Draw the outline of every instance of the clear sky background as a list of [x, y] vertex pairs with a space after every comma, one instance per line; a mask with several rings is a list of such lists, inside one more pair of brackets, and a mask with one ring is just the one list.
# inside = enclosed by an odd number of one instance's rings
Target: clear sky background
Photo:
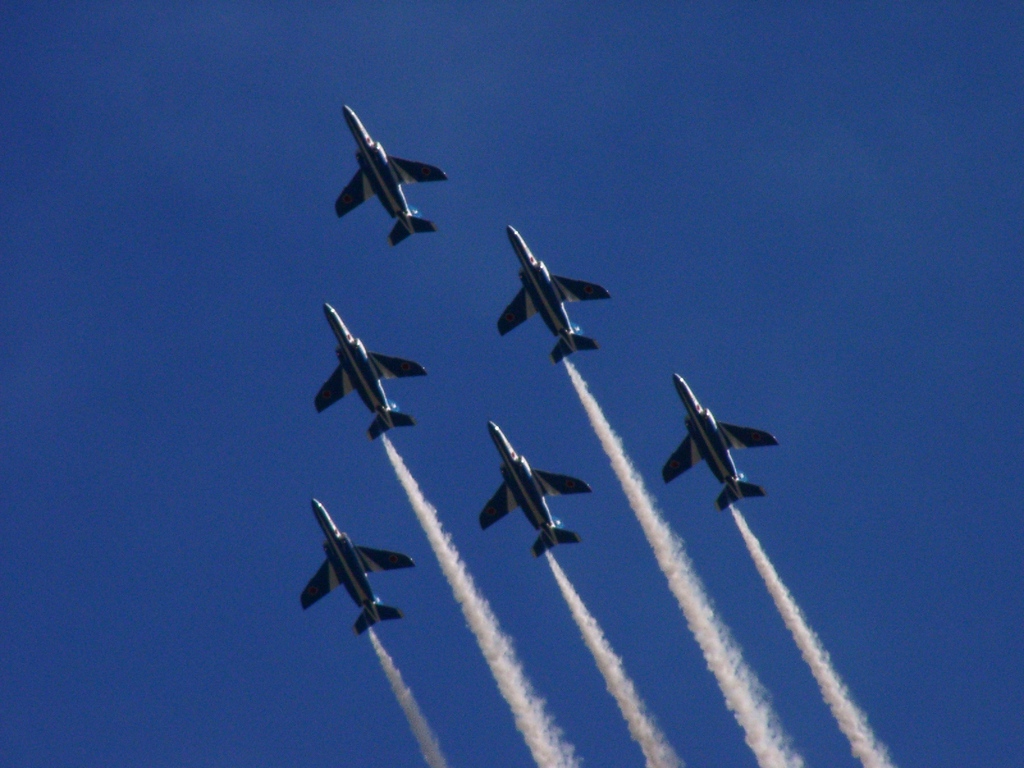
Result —
[[[1024, 758], [1024, 527], [1022, 523], [1024, 12], [1018, 4], [855, 4], [845, 9], [665, 4], [597, 9], [591, 4], [249, 6], [3, 4], [0, 25], [0, 766], [415, 766], [423, 762], [367, 640], [350, 632], [358, 610], [342, 592], [303, 612], [297, 596], [323, 559], [309, 497], [319, 497], [355, 542], [409, 553], [418, 567], [371, 577], [378, 595], [407, 616], [378, 628], [455, 767], [528, 765], [532, 762], [380, 446], [364, 437], [372, 415], [349, 397], [318, 415], [312, 399], [337, 362], [321, 304], [328, 300], [369, 349], [422, 362], [430, 376], [387, 383], [387, 392], [420, 424], [390, 433], [518, 649], [526, 672], [588, 767], [643, 765], [545, 565], [529, 555], [534, 534], [519, 512], [483, 533], [476, 517], [501, 480], [485, 422], [492, 418], [534, 466], [587, 479], [593, 495], [553, 499], [551, 508], [584, 542], [555, 552], [688, 766], [755, 766], [563, 371], [546, 358], [555, 341], [537, 317], [502, 339], [494, 323], [520, 285], [504, 226], [513, 224], [552, 272], [606, 285], [612, 301], [570, 305], [570, 315], [602, 348], [573, 357], [651, 487], [808, 766], [857, 766], [757, 574], [732, 520], [712, 507], [719, 487], [703, 465], [664, 487], [659, 470], [685, 433], [671, 374], [678, 371], [721, 420], [771, 430], [780, 447], [736, 454], [738, 466], [770, 493], [742, 509], [898, 766], [1018, 766]], [[375, 200], [337, 221], [332, 202], [357, 168], [341, 105], [349, 104], [390, 153], [443, 167], [448, 183], [406, 187], [408, 199], [440, 228], [388, 248], [391, 221]]]

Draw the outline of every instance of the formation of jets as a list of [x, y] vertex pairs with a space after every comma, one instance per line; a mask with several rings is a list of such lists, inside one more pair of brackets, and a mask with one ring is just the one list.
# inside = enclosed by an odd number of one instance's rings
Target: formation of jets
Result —
[[[546, 265], [535, 258], [519, 232], [509, 225], [506, 233], [519, 262], [522, 287], [502, 313], [496, 326], [502, 337], [536, 313], [558, 340], [549, 357], [555, 364], [576, 351], [597, 349], [599, 344], [570, 322], [564, 303], [610, 298], [609, 292], [600, 285], [550, 274]], [[393, 246], [414, 233], [436, 231], [436, 225], [409, 207], [400, 185], [418, 182], [447, 180], [447, 175], [437, 167], [388, 155], [381, 144], [373, 140], [351, 107], [344, 106], [344, 117], [357, 145], [356, 157], [359, 169], [338, 198], [334, 208], [340, 218], [374, 194], [395, 222], [387, 241]], [[536, 558], [557, 544], [579, 543], [580, 535], [564, 528], [550, 512], [545, 496], [591, 493], [590, 485], [576, 478], [535, 469], [513, 447], [496, 423], [488, 421], [488, 431], [500, 455], [502, 483], [478, 516], [481, 528], [486, 529], [518, 507], [539, 535], [530, 549]], [[749, 482], [737, 470], [729, 449], [778, 445], [776, 438], [767, 432], [717, 421], [698, 401], [682, 377], [674, 373], [673, 381], [686, 410], [686, 437], [664, 465], [662, 475], [666, 484], [703, 459], [724, 487], [714, 503], [722, 511], [740, 499], [766, 495], [763, 487]], [[325, 303], [323, 310], [337, 340], [338, 367], [314, 397], [318, 413], [354, 390], [375, 417], [367, 432], [371, 441], [393, 427], [415, 425], [414, 417], [400, 412], [385, 394], [380, 380], [426, 375], [426, 370], [417, 362], [370, 352], [352, 335], [333, 307]], [[341, 583], [361, 610], [353, 630], [359, 635], [378, 621], [403, 617], [399, 609], [381, 604], [368, 583], [367, 572], [414, 566], [409, 556], [355, 545], [337, 529], [322, 504], [314, 499], [311, 506], [326, 538], [324, 548], [327, 558], [300, 596], [305, 609]]]

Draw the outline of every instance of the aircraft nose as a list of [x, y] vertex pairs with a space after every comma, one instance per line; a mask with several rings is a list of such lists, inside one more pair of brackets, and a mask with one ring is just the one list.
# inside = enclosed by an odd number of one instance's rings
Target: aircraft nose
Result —
[[680, 395], [692, 401], [696, 402], [696, 399], [685, 380], [678, 374], [673, 374], [673, 381]]

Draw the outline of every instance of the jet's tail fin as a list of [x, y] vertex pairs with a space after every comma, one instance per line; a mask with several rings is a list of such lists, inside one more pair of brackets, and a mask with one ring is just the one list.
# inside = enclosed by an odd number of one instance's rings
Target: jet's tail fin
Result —
[[551, 528], [542, 532], [532, 547], [531, 550], [534, 556], [538, 557], [543, 554], [546, 550], [558, 544], [580, 543], [581, 539], [577, 533], [565, 529], [557, 528]]
[[570, 333], [560, 337], [558, 342], [552, 351], [550, 356], [553, 362], [557, 364], [565, 357], [576, 351], [583, 350], [591, 350], [600, 348], [597, 341], [591, 338], [574, 333]]
[[756, 497], [767, 496], [764, 488], [755, 484], [743, 481], [737, 481], [735, 490], [731, 485], [726, 485], [716, 500], [716, 508], [721, 511], [733, 504], [741, 498]]
[[393, 410], [387, 411], [387, 420], [383, 414], [378, 414], [368, 429], [368, 436], [370, 440], [374, 440], [382, 434], [392, 427], [411, 426], [416, 424], [415, 420], [412, 416]]
[[364, 608], [354, 625], [353, 630], [356, 635], [360, 635], [368, 628], [380, 620], [398, 619], [403, 617], [402, 613], [399, 609], [381, 604], [377, 604], [373, 607], [377, 615], [375, 618], [369, 608]]
[[[438, 231], [436, 225], [431, 221], [414, 216], [410, 216], [405, 220], [400, 219], [397, 221], [388, 237], [389, 244], [393, 246], [396, 245], [413, 233], [421, 233]], [[406, 221], [412, 228], [411, 232], [406, 225]]]

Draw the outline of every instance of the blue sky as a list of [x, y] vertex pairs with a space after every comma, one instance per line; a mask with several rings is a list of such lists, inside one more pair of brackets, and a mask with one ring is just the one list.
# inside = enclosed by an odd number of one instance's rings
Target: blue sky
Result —
[[[845, 9], [742, 5], [597, 9], [587, 5], [325, 7], [101, 5], [87, 10], [13, 3], [1, 9], [0, 326], [0, 765], [419, 765], [420, 756], [368, 642], [350, 634], [358, 610], [340, 593], [302, 612], [297, 595], [323, 559], [308, 498], [317, 496], [356, 542], [411, 554], [418, 568], [372, 577], [379, 596], [407, 614], [378, 633], [412, 687], [452, 766], [523, 766], [532, 762], [380, 446], [365, 439], [370, 413], [348, 399], [317, 415], [312, 398], [335, 364], [333, 339], [319, 307], [328, 300], [369, 349], [421, 361], [429, 377], [389, 383], [388, 394], [420, 423], [391, 435], [516, 645], [526, 672], [588, 767], [643, 764], [546, 568], [528, 554], [534, 534], [519, 514], [482, 533], [476, 517], [501, 480], [485, 422], [492, 418], [534, 466], [587, 479], [593, 495], [553, 500], [552, 509], [584, 542], [555, 552], [687, 765], [755, 765], [672, 597], [565, 374], [546, 359], [554, 340], [537, 318], [501, 339], [494, 322], [518, 289], [515, 258], [503, 231], [511, 223], [553, 272], [606, 285], [613, 300], [569, 309], [602, 349], [573, 357], [651, 487], [808, 766], [856, 765], [729, 519], [712, 508], [719, 487], [702, 467], [663, 487], [659, 468], [683, 436], [683, 412], [670, 380], [677, 371], [721, 420], [771, 430], [781, 446], [737, 455], [738, 466], [770, 493], [743, 506], [747, 518], [898, 766], [1016, 766], [1024, 747], [1022, 410], [1024, 12], [1016, 6], [858, 4]], [[332, 203], [356, 168], [340, 106], [349, 104], [390, 152], [443, 167], [451, 180], [406, 191], [439, 231], [387, 247], [390, 219], [372, 200], [338, 222]]]

